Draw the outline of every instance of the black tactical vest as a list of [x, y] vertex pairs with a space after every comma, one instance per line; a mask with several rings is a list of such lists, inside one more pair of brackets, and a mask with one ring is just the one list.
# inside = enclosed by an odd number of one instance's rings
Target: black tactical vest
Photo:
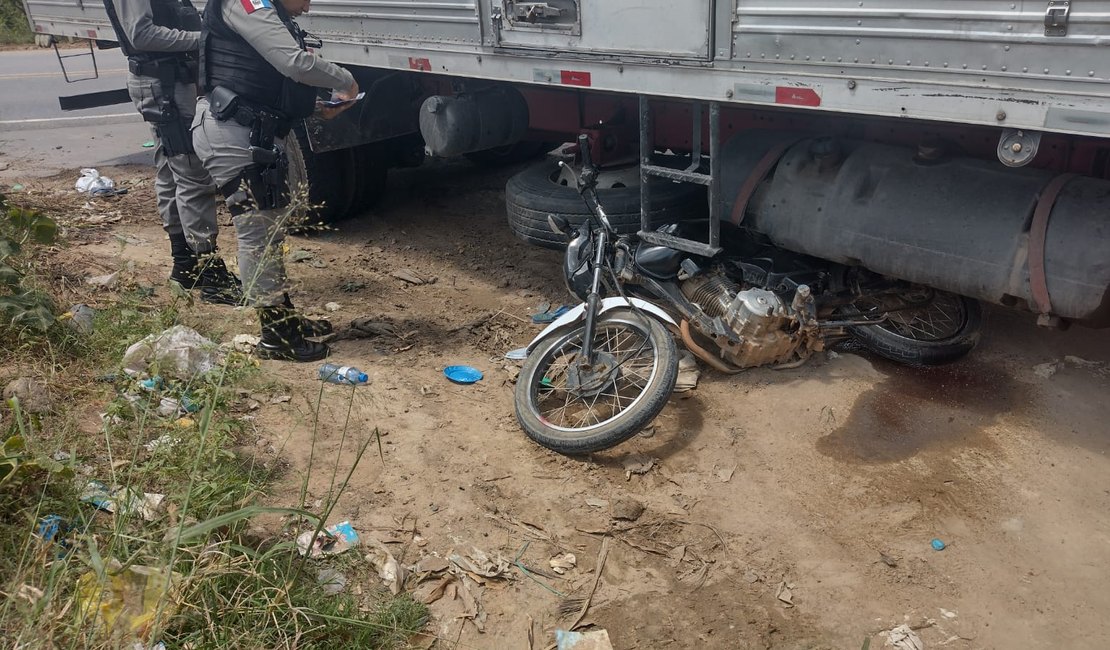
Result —
[[[187, 31], [201, 31], [201, 17], [189, 0], [138, 0], [149, 1], [152, 12], [152, 23], [157, 26]], [[123, 53], [130, 60], [142, 63], [156, 60], [173, 59], [185, 60], [194, 57], [194, 52], [155, 52], [140, 50], [133, 45], [125, 34], [117, 14], [113, 0], [103, 0], [106, 11]], [[114, 0], [119, 3], [137, 0]]]
[[[246, 40], [227, 25], [222, 16], [223, 0], [209, 0], [203, 13], [200, 61], [200, 78], [201, 92], [206, 93], [218, 86], [231, 90], [243, 101], [274, 111], [290, 119], [302, 119], [311, 115], [315, 109], [316, 91], [313, 87], [298, 83], [285, 76], [264, 59]], [[303, 34], [278, 0], [273, 0], [273, 8], [302, 50], [306, 49]]]

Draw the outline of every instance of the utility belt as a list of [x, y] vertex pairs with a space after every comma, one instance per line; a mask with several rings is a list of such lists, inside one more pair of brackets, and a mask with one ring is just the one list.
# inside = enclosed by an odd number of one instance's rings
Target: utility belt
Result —
[[190, 84], [195, 83], [197, 72], [197, 62], [181, 57], [174, 57], [145, 61], [129, 58], [129, 71], [136, 76], [153, 77], [159, 81], [153, 87], [156, 91], [153, 106], [142, 106], [141, 113], [144, 121], [151, 123], [166, 155], [170, 157], [194, 153], [190, 129], [190, 125], [185, 122], [177, 105], [175, 97], [177, 83]]
[[249, 102], [227, 88], [218, 85], [208, 93], [210, 112], [217, 121], [233, 121], [250, 129], [249, 139], [252, 164], [248, 166], [238, 175], [220, 187], [232, 216], [238, 216], [256, 207], [260, 209], [275, 209], [287, 207], [291, 201], [288, 184], [288, 161], [285, 151], [277, 146], [275, 141], [285, 137], [292, 128], [293, 121], [278, 112]]

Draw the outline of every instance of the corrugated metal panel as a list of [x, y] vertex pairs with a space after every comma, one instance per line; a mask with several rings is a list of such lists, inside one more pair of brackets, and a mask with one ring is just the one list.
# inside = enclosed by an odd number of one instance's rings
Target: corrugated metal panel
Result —
[[966, 76], [966, 83], [981, 83], [1018, 88], [1028, 85], [1025, 79], [1056, 80], [1060, 91], [1085, 84], [1068, 83], [1079, 79], [1100, 81], [1110, 78], [1110, 59], [1098, 45], [1110, 44], [1110, 1], [1073, 2], [1066, 37], [1045, 36], [1046, 2], [970, 0], [936, 0], [927, 3], [890, 0], [737, 0], [733, 31], [733, 58], [737, 61], [842, 68], [876, 77], [900, 77], [912, 70], [921, 79], [944, 79], [952, 83]]
[[398, 41], [480, 43], [481, 37], [477, 0], [313, 0], [309, 14], [297, 20], [304, 28], [317, 35], [368, 42], [380, 40]]

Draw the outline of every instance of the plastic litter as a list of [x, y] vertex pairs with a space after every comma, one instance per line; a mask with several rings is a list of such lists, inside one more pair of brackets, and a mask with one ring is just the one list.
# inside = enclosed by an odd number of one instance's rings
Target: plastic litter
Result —
[[[167, 582], [171, 585], [180, 582], [181, 575], [149, 566], [131, 565], [124, 569], [118, 561], [113, 559], [108, 564], [102, 578], [94, 571], [87, 572], [78, 578], [76, 594], [79, 616], [89, 622], [101, 637], [141, 639], [149, 634], [156, 615], [160, 612], [163, 620], [170, 620], [176, 612], [177, 604], [173, 599], [176, 590], [167, 588]], [[167, 601], [162, 601], [162, 594], [170, 594]]]
[[359, 536], [347, 520], [327, 527], [320, 532], [313, 541], [313, 531], [306, 531], [297, 537], [296, 544], [301, 555], [308, 554], [312, 559], [326, 555], [333, 555], [341, 553], [358, 546], [360, 542]]
[[93, 330], [94, 322], [97, 311], [85, 304], [75, 304], [59, 318], [67, 323], [67, 326], [72, 330], [81, 334], [90, 334]]
[[897, 650], [924, 650], [924, 644], [918, 635], [906, 624], [902, 624], [886, 632], [887, 638], [886, 646], [895, 648]]
[[457, 365], [444, 368], [444, 374], [450, 381], [460, 384], [472, 384], [481, 380], [484, 376], [482, 372], [470, 366]]
[[45, 542], [52, 542], [56, 541], [65, 546], [64, 536], [67, 531], [68, 527], [64, 519], [60, 515], [52, 514], [44, 516], [40, 519], [37, 525], [35, 534]]
[[936, 551], [943, 551], [947, 547], [946, 543], [938, 538], [933, 538], [930, 543], [932, 547]]
[[24, 189], [24, 185], [18, 183], [11, 185], [11, 190], [14, 191], [20, 191]]
[[82, 168], [81, 175], [75, 183], [75, 189], [80, 192], [92, 195], [111, 192], [115, 189], [114, 181], [110, 178], [102, 176], [95, 168]]
[[603, 629], [584, 632], [557, 630], [555, 632], [557, 650], [613, 650], [613, 646], [607, 631]]
[[340, 366], [339, 364], [325, 363], [319, 366], [318, 375], [321, 380], [331, 383], [345, 385], [363, 385], [368, 383], [369, 379], [368, 375], [357, 368], [350, 366]]
[[547, 324], [552, 322], [569, 311], [571, 307], [567, 305], [562, 305], [552, 310], [548, 304], [544, 304], [539, 307], [538, 311], [531, 314], [532, 322], [536, 324]]
[[85, 486], [80, 498], [82, 502], [88, 503], [101, 510], [116, 514], [124, 515], [137, 514], [147, 521], [153, 521], [157, 516], [165, 495], [158, 493], [140, 493], [130, 488], [117, 486], [110, 488], [102, 482], [95, 480], [90, 480]]
[[554, 572], [559, 575], [563, 575], [568, 571], [576, 567], [576, 556], [570, 552], [565, 554], [559, 555], [549, 560], [549, 565]]
[[123, 358], [124, 371], [132, 375], [138, 375], [148, 371], [152, 367], [157, 367], [162, 375], [189, 381], [214, 369], [222, 363], [223, 355], [218, 346], [192, 329], [182, 325], [177, 325], [157, 334], [151, 335], [129, 347]]
[[403, 587], [407, 574], [406, 570], [383, 544], [377, 540], [372, 539], [367, 542], [369, 551], [364, 557], [375, 569], [383, 584], [387, 586], [392, 594], [396, 595], [400, 593]]
[[152, 148], [154, 147], [156, 143], [152, 140], [148, 141], [146, 141], [141, 144], [141, 147], [146, 148]]
[[528, 355], [528, 351], [526, 347], [522, 348], [519, 348], [509, 351], [504, 355], [506, 359], [511, 360], [522, 360], [526, 359]]

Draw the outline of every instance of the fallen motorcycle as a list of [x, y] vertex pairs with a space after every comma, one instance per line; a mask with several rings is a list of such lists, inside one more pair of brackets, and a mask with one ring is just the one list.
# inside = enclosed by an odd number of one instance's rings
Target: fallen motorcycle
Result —
[[[953, 361], [967, 354], [977, 343], [982, 314], [977, 300], [873, 274], [864, 268], [843, 266], [794, 254], [746, 236], [722, 255], [707, 259], [668, 247], [643, 243], [634, 235], [616, 236], [595, 191], [597, 172], [584, 145], [582, 170], [576, 184], [592, 214], [576, 231], [564, 220], [549, 216], [550, 227], [568, 238], [563, 270], [568, 289], [584, 302], [553, 322], [532, 341], [516, 385], [514, 398], [517, 420], [529, 437], [543, 446], [566, 455], [603, 450], [627, 440], [650, 423], [664, 408], [676, 384], [679, 356], [673, 332], [692, 353], [717, 370], [731, 374], [755, 367], [794, 368], [833, 343], [849, 340], [893, 361], [914, 365], [934, 365]], [[681, 226], [669, 225], [662, 230], [675, 235]]]

